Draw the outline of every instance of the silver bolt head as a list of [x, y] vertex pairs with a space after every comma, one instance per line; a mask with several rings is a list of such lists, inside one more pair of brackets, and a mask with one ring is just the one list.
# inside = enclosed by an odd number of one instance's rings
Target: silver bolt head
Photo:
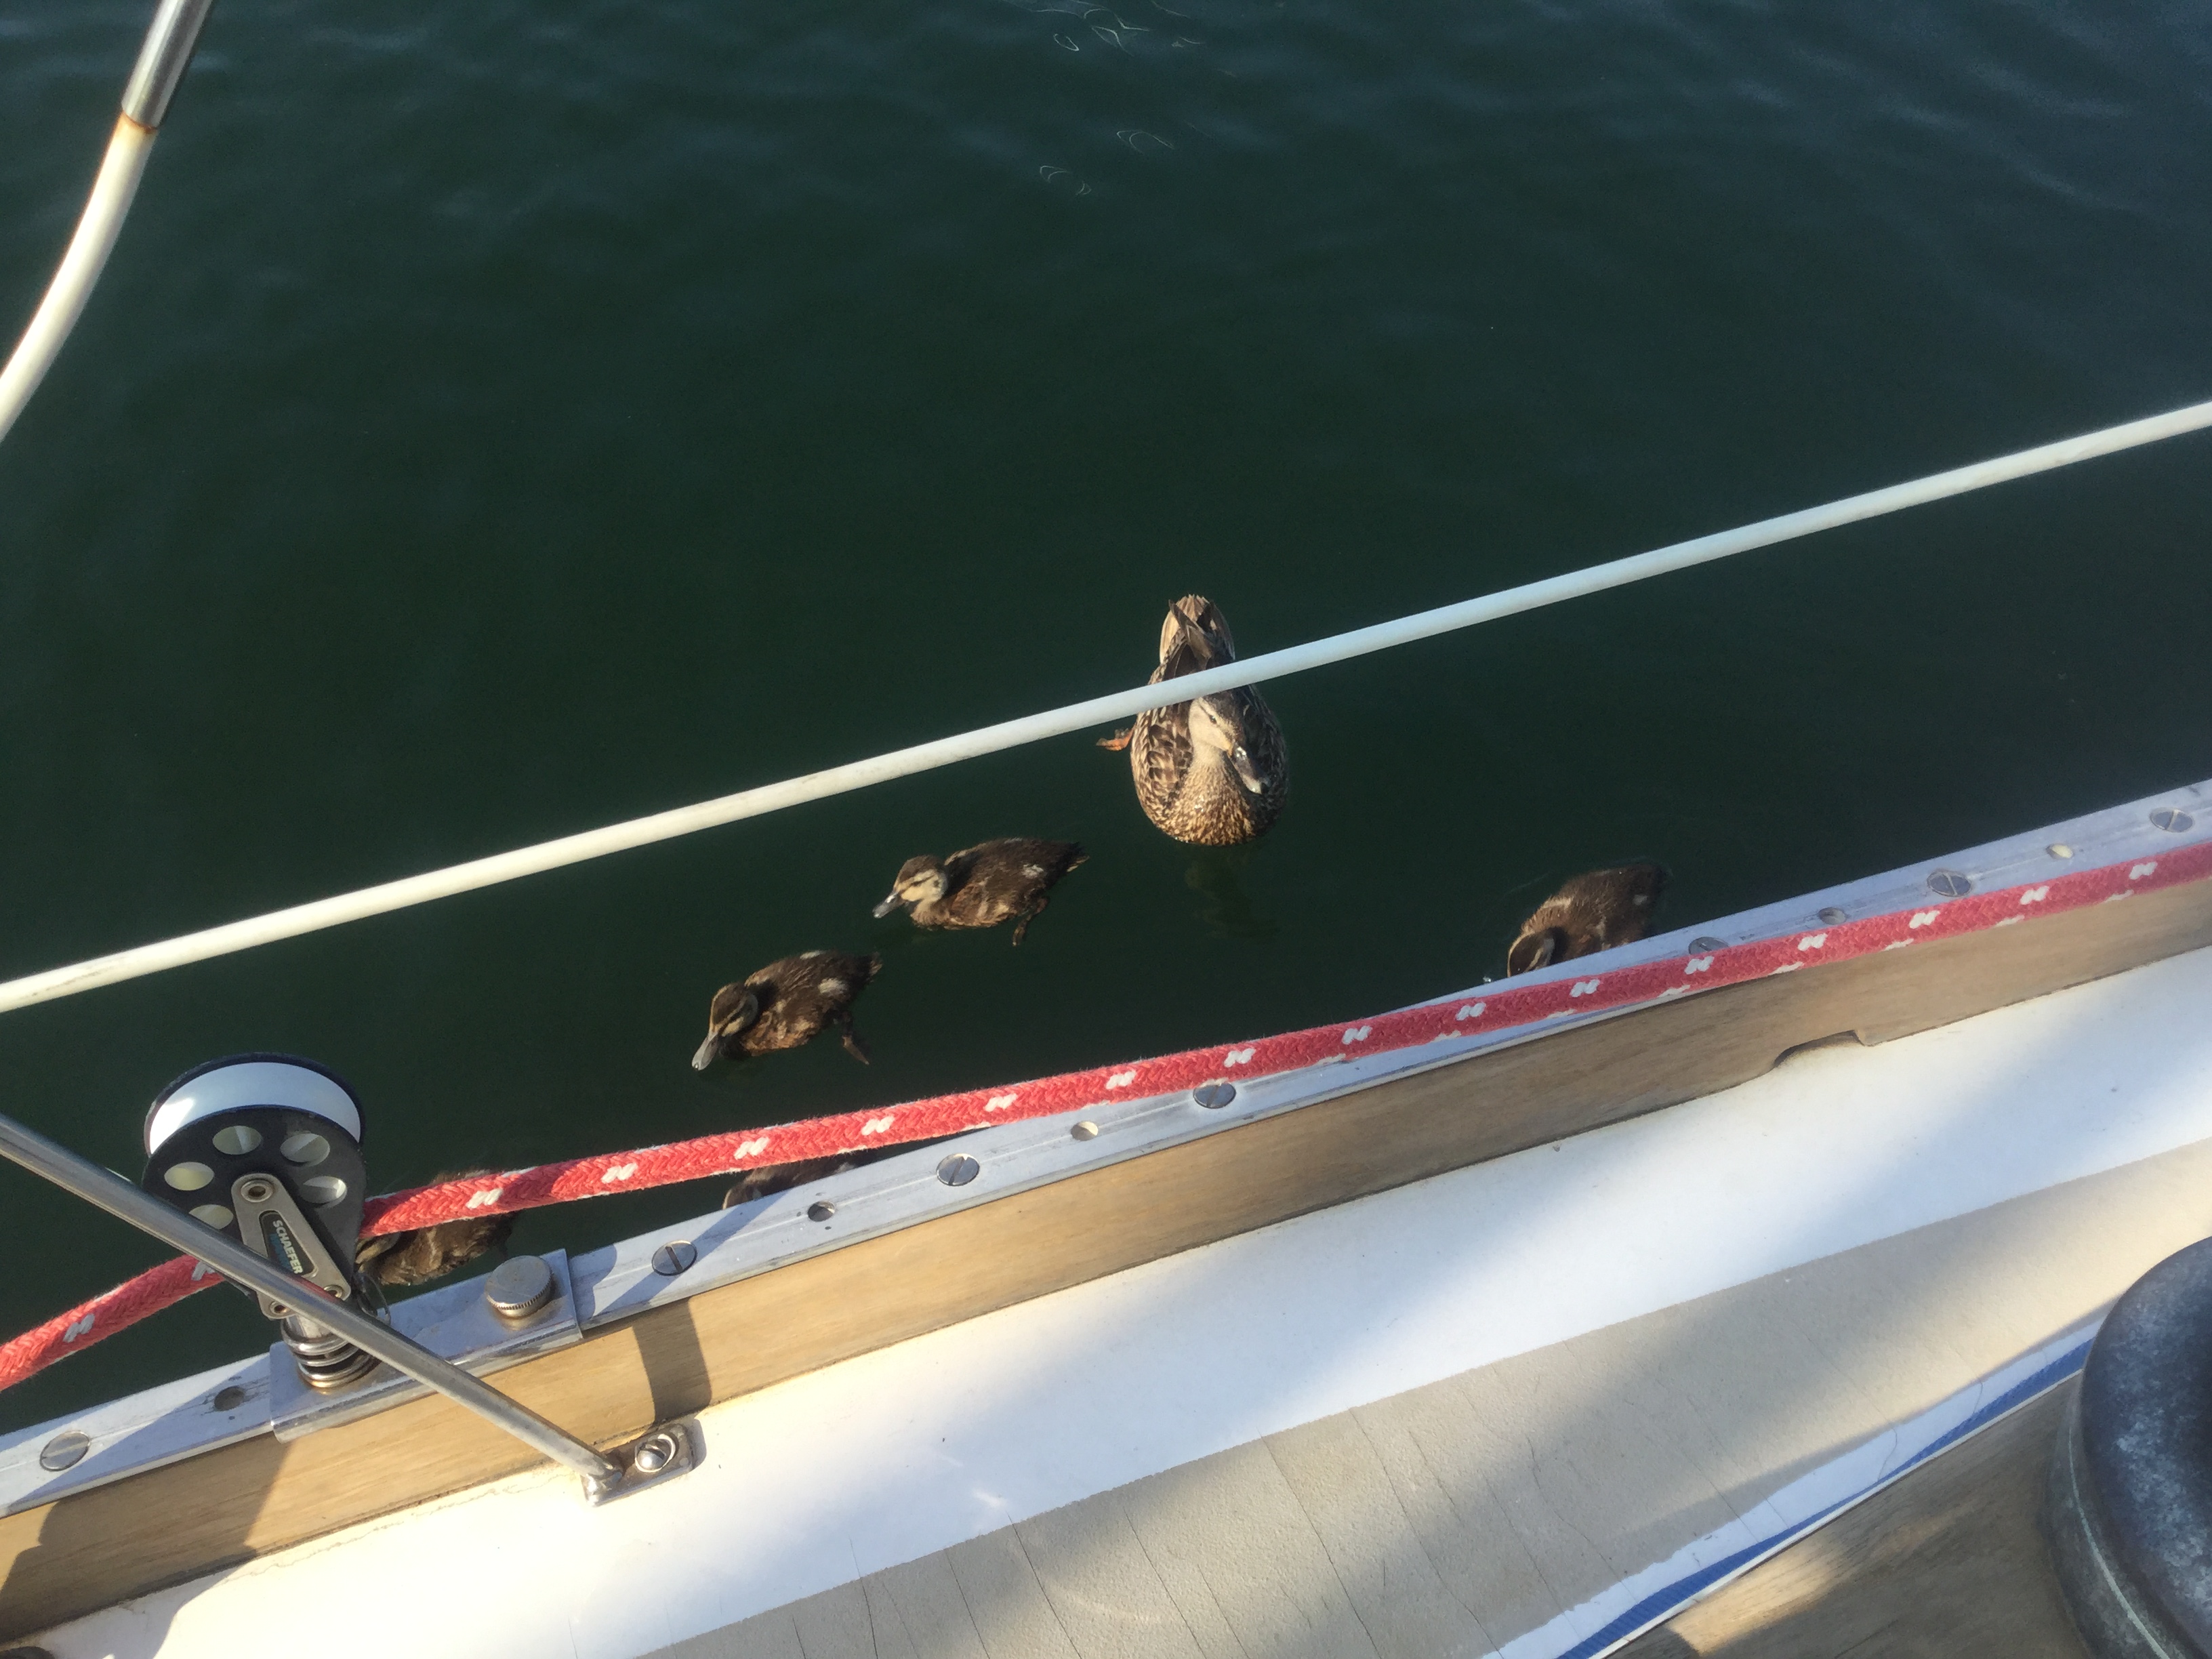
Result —
[[42, 1469], [50, 1472], [65, 1471], [82, 1461], [90, 1449], [91, 1438], [81, 1431], [71, 1430], [57, 1434], [46, 1443], [40, 1452], [39, 1462]]
[[2149, 816], [2149, 821], [2155, 828], [2172, 833], [2183, 833], [2194, 827], [2194, 818], [2191, 814], [2178, 808], [2164, 807], [2154, 810]]
[[2060, 842], [2052, 843], [2047, 847], [2046, 853], [2054, 859], [2067, 860], [2075, 856], [2075, 848], [2066, 842]]
[[1818, 913], [1818, 920], [1828, 926], [1841, 925], [1849, 920], [1848, 913], [1840, 908], [1832, 906], [1821, 908]]
[[1089, 1140], [1096, 1138], [1100, 1131], [1095, 1121], [1081, 1121], [1073, 1125], [1070, 1132], [1073, 1138], [1080, 1140]]
[[483, 1297], [494, 1314], [504, 1321], [518, 1322], [532, 1316], [553, 1299], [558, 1286], [550, 1264], [538, 1255], [520, 1255], [499, 1265], [484, 1280]]
[[1216, 1109], [1227, 1106], [1236, 1099], [1237, 1092], [1236, 1086], [1226, 1082], [1212, 1082], [1201, 1085], [1193, 1091], [1193, 1097], [1196, 1103], [1205, 1109]]
[[973, 1181], [980, 1172], [980, 1164], [976, 1159], [968, 1154], [953, 1154], [943, 1159], [938, 1167], [937, 1174], [939, 1181], [948, 1186], [963, 1186]]
[[679, 1240], [663, 1244], [653, 1252], [651, 1262], [653, 1271], [661, 1276], [674, 1277], [688, 1270], [697, 1261], [696, 1247], [689, 1241]]
[[1691, 941], [1689, 948], [1694, 952], [1709, 953], [1727, 948], [1725, 940], [1710, 935], [1697, 937]]
[[632, 1466], [640, 1473], [647, 1474], [656, 1474], [667, 1468], [678, 1453], [673, 1438], [664, 1431], [650, 1435], [640, 1442], [632, 1455]]
[[836, 1206], [828, 1200], [820, 1200], [810, 1204], [805, 1212], [810, 1220], [819, 1223], [826, 1223], [836, 1213]]
[[1939, 868], [1931, 872], [1927, 879], [1927, 886], [1931, 892], [1944, 898], [1955, 898], [1966, 896], [1972, 890], [1972, 877], [1964, 872], [1946, 868]]

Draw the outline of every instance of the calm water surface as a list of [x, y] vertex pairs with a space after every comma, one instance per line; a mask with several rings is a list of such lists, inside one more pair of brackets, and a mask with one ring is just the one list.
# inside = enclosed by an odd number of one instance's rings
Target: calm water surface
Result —
[[[2212, 17], [2146, 0], [1896, 4], [1125, 0], [322, 5], [222, 0], [107, 278], [57, 371], [0, 455], [0, 973], [12, 975], [738, 787], [1141, 680], [1166, 603], [1194, 588], [1221, 602], [1248, 651], [1289, 643], [2212, 394]], [[1077, 738], [0, 1018], [4, 1109], [135, 1176], [144, 1103], [184, 1066], [248, 1047], [304, 1051], [350, 1075], [368, 1101], [380, 1187], [973, 1085], [1374, 1011], [1496, 974], [1516, 918], [1572, 870], [1635, 854], [1668, 862], [1682, 923], [2212, 773], [2209, 441], [2198, 438], [1277, 684], [1295, 800], [1264, 845], [1226, 854], [1174, 846], [1139, 815], [1122, 762]], [[0, 324], [27, 316], [76, 216], [144, 20], [137, 4], [18, 0], [0, 12]], [[861, 1007], [872, 1070], [825, 1045], [733, 1073], [689, 1070], [711, 990], [775, 956], [820, 945], [883, 950], [888, 966]], [[1095, 853], [1018, 953], [999, 934], [924, 937], [867, 914], [903, 857], [1009, 832], [1080, 837]], [[1, 1168], [0, 1332], [13, 1332], [159, 1258], [157, 1247]], [[216, 1292], [0, 1397], [0, 1424], [29, 1423], [266, 1342], [244, 1299]], [[584, 1248], [713, 1206], [695, 1188], [529, 1218], [518, 1243]]]

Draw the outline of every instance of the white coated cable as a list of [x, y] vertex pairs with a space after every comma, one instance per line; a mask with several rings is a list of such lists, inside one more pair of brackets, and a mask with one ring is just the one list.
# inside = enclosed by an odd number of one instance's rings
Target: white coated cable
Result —
[[75, 325], [116, 242], [142, 176], [157, 131], [125, 115], [118, 117], [100, 168], [70, 243], [39, 307], [0, 375], [0, 439], [3, 439], [39, 386]]
[[0, 983], [1, 1012], [731, 823], [1056, 736], [1122, 720], [1149, 709], [1340, 661], [2212, 426], [2211, 401], [1346, 633], [1165, 682], [1090, 700], [772, 784]]

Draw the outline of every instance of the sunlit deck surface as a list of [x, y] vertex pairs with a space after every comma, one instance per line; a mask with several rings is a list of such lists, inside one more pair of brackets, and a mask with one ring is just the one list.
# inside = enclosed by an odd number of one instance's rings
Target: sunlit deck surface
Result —
[[[229, 1653], [241, 1623], [308, 1620], [337, 1600], [359, 1651], [435, 1644], [476, 1656], [1159, 1656], [1562, 1655], [1635, 1633], [1623, 1614], [1704, 1563], [1783, 1538], [1821, 1492], [1864, 1491], [1948, 1422], [2070, 1351], [2112, 1297], [2154, 1263], [2212, 1225], [2212, 951], [2200, 951], [1875, 1047], [1821, 1046], [1735, 1090], [1255, 1231], [1010, 1307], [706, 1409], [702, 1470], [598, 1511], [550, 1473], [520, 1474], [87, 1617], [45, 1638], [56, 1656]], [[2046, 1394], [1640, 1638], [1639, 1653], [2058, 1652], [2072, 1638], [2041, 1574], [2032, 1497], [2053, 1396]], [[1918, 1586], [1936, 1571], [1958, 1605], [2006, 1603], [1978, 1626]], [[363, 1601], [362, 1583], [405, 1587]]]

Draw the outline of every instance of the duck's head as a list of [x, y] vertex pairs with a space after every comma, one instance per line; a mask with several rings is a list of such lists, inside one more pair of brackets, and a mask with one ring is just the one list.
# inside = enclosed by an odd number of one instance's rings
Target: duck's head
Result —
[[1235, 772], [1243, 787], [1255, 795], [1263, 793], [1270, 782], [1245, 747], [1243, 714], [1237, 700], [1230, 694], [1216, 694], [1194, 700], [1189, 706], [1188, 729], [1194, 745], [1219, 752]]
[[693, 1068], [705, 1070], [719, 1057], [724, 1043], [738, 1036], [757, 1019], [760, 1009], [758, 997], [749, 987], [741, 984], [725, 987], [716, 995], [710, 1008], [708, 1033], [693, 1057]]
[[1565, 942], [1564, 930], [1555, 927], [1524, 932], [1510, 948], [1507, 958], [1507, 974], [1512, 975], [1530, 972], [1547, 965], [1556, 958]]
[[911, 858], [902, 866], [888, 896], [875, 906], [872, 914], [878, 919], [887, 916], [897, 908], [941, 900], [947, 890], [947, 878], [940, 860], [927, 854]]

